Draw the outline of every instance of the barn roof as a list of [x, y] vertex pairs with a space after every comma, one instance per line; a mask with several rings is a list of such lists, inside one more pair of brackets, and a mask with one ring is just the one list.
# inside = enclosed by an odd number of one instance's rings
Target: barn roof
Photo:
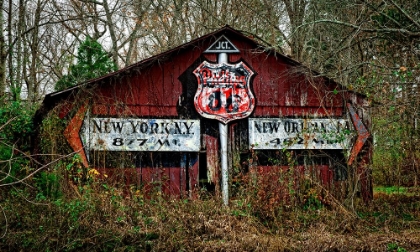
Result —
[[[283, 54], [276, 51], [272, 48], [268, 48], [255, 40], [253, 35], [244, 35], [246, 34], [227, 25], [222, 28], [186, 43], [173, 48], [167, 51], [145, 59], [121, 69], [103, 76], [80, 83], [79, 84], [64, 90], [50, 93], [45, 96], [42, 107], [50, 107], [57, 102], [83, 87], [85, 87], [95, 83], [100, 83], [107, 80], [120, 77], [132, 71], [138, 70], [152, 65], [153, 63], [168, 59], [172, 56], [186, 50], [193, 48], [199, 47], [202, 42], [207, 40], [214, 41], [223, 35], [230, 36], [236, 36], [245, 42], [279, 59], [292, 66], [300, 66], [320, 77], [319, 73], [306, 67], [301, 63]], [[324, 76], [325, 79], [342, 87], [343, 90], [347, 90], [347, 88]], [[361, 97], [365, 98], [365, 96], [356, 92], [349, 90], [347, 91], [354, 93]]]
[[233, 34], [233, 35], [241, 37], [241, 39], [251, 44], [254, 44], [256, 48], [261, 48], [267, 52], [274, 53], [276, 57], [282, 58], [283, 60], [291, 65], [299, 65], [303, 66], [302, 64], [283, 54], [279, 53], [273, 49], [269, 49], [262, 45], [252, 38], [252, 35], [247, 36], [243, 33], [227, 25], [222, 28], [186, 43], [173, 48], [169, 50], [164, 52], [145, 59], [121, 69], [102, 76], [97, 78], [86, 81], [74, 86], [64, 90], [60, 91], [53, 92], [46, 95], [45, 99], [47, 100], [51, 97], [61, 96], [69, 93], [83, 86], [102, 81], [111, 78], [119, 76], [128, 72], [134, 69], [142, 68], [160, 59], [165, 58], [179, 52], [181, 50], [185, 50], [199, 45], [203, 41], [210, 39], [215, 40], [222, 35]]

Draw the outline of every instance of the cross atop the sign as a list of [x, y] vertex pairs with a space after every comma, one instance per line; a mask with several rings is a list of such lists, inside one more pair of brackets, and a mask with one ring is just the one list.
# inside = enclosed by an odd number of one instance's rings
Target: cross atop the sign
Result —
[[223, 35], [217, 39], [204, 53], [238, 53], [240, 52], [235, 46], [232, 42]]

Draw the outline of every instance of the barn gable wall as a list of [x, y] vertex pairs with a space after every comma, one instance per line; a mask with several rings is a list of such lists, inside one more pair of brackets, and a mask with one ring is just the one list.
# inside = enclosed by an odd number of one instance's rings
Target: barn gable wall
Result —
[[[199, 119], [201, 133], [199, 151], [174, 153], [85, 151], [90, 158], [84, 165], [98, 168], [110, 174], [116, 174], [115, 168], [124, 168], [123, 172], [127, 182], [148, 187], [149, 181], [162, 180], [161, 191], [180, 196], [192, 196], [191, 192], [198, 188], [199, 180], [204, 178], [218, 190], [220, 175], [219, 132], [216, 121], [202, 118], [194, 107], [194, 98], [198, 85], [197, 77], [192, 72], [204, 61], [217, 63], [217, 54], [203, 52], [220, 36], [224, 34], [241, 52], [229, 54], [229, 63], [245, 62], [255, 73], [252, 79], [251, 90], [255, 97], [255, 108], [249, 117], [256, 118], [349, 118], [345, 103], [350, 103], [363, 112], [363, 121], [369, 126], [369, 116], [366, 109], [366, 100], [363, 96], [347, 90], [342, 86], [309, 70], [300, 64], [284, 56], [268, 50], [264, 50], [251, 39], [227, 27], [212, 34], [109, 75], [63, 92], [48, 95], [44, 102], [44, 111], [58, 106], [59, 117], [69, 119], [86, 116], [106, 118], [185, 119]], [[270, 177], [270, 167], [279, 167], [270, 160], [277, 157], [279, 151], [260, 151], [259, 162], [255, 161], [255, 154], [249, 146], [248, 137], [248, 118], [233, 121], [229, 126], [229, 166], [248, 172], [255, 168]], [[329, 159], [324, 155], [311, 163], [320, 167], [316, 172], [320, 176], [319, 180], [330, 187], [332, 182], [345, 179], [343, 170], [337, 171], [338, 167], [344, 167], [346, 160], [341, 151], [331, 151]], [[299, 167], [304, 167], [307, 163], [307, 157], [319, 155], [319, 151], [308, 152], [304, 150], [294, 151]], [[280, 165], [281, 169], [289, 165], [285, 157], [279, 157], [282, 161]], [[80, 139], [77, 144], [69, 143], [74, 148], [82, 148]], [[77, 138], [77, 128], [71, 139]], [[305, 168], [300, 168], [303, 175]], [[77, 111], [84, 111], [80, 115]], [[87, 109], [81, 110], [84, 105]]]

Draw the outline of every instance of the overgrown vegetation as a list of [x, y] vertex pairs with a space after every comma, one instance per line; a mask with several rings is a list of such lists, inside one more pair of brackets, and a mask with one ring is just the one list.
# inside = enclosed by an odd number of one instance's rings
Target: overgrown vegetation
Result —
[[[26, 179], [23, 183], [4, 186], [16, 180], [12, 177], [22, 177], [32, 170], [31, 157], [17, 153], [23, 165], [2, 151], [4, 164], [12, 164], [16, 167], [17, 175], [11, 173], [3, 166], [3, 177], [9, 173], [9, 180], [3, 180], [0, 189], [0, 250], [5, 251], [187, 251], [335, 251], [410, 251], [420, 245], [420, 192], [418, 188], [397, 188], [381, 187], [376, 190], [374, 202], [366, 206], [356, 197], [341, 204], [320, 185], [306, 177], [299, 182], [290, 179], [296, 171], [294, 156], [284, 149], [283, 154], [290, 169], [274, 170], [270, 177], [286, 183], [289, 187], [281, 188], [271, 181], [266, 181], [254, 171], [243, 177], [235, 189], [235, 196], [228, 207], [224, 206], [220, 198], [203, 188], [194, 201], [188, 198], [169, 198], [158, 190], [146, 194], [139, 188], [106, 179], [97, 169], [84, 168], [78, 155], [63, 156], [51, 155], [43, 159], [51, 165]], [[63, 130], [66, 122], [52, 114], [43, 122], [41, 132], [42, 138], [41, 146], [45, 152], [55, 153], [65, 151], [65, 140], [53, 133]], [[3, 131], [10, 122], [7, 118], [3, 118], [2, 138], [19, 139], [20, 146], [24, 151], [27, 140], [24, 133], [31, 130], [31, 123], [24, 127], [26, 113], [13, 113], [13, 109], [6, 106], [7, 117], [22, 120], [18, 127]], [[15, 138], [17, 134], [24, 138]], [[16, 110], [24, 109], [18, 106]]]
[[[2, 1], [0, 44], [0, 183], [0, 251], [188, 251], [195, 250], [219, 251], [410, 251], [420, 248], [420, 194], [418, 184], [420, 177], [419, 128], [419, 1], [237, 1], [233, 4], [227, 0], [214, 5], [209, 1], [154, 1], [145, 3], [133, 1]], [[252, 171], [235, 188], [235, 197], [226, 208], [218, 197], [203, 189], [196, 200], [184, 199], [168, 199], [158, 191], [145, 196], [140, 189], [102, 179], [98, 170], [83, 167], [78, 156], [71, 153], [61, 133], [68, 123], [52, 113], [42, 122], [40, 147], [45, 156], [35, 159], [29, 154], [33, 129], [32, 117], [37, 103], [47, 91], [62, 89], [115, 70], [117, 62], [121, 68], [226, 25], [250, 32], [250, 36], [262, 43], [287, 54], [348, 87], [364, 94], [373, 102], [372, 132], [375, 136], [372, 170], [376, 186], [373, 202], [365, 206], [355, 194], [339, 201], [308, 177], [296, 183], [291, 178], [297, 168], [292, 160], [288, 160], [289, 169], [274, 171], [272, 177], [288, 186], [279, 188], [272, 180], [265, 180]], [[98, 41], [109, 41], [110, 53], [104, 51]]]
[[3, 104], [0, 108], [0, 184], [9, 183], [16, 181], [22, 178], [30, 172], [30, 168], [28, 156], [30, 155], [30, 150], [31, 136], [34, 130], [32, 120], [35, 109], [27, 106], [27, 105], [19, 100], [6, 103], [4, 105], [0, 99], [0, 104]]
[[[30, 156], [2, 151], [2, 173], [3, 178], [0, 190], [0, 250], [5, 251], [187, 251], [309, 251], [351, 250], [356, 251], [409, 251], [420, 245], [420, 192], [418, 188], [378, 188], [373, 202], [366, 206], [357, 198], [340, 203], [321, 186], [306, 178], [299, 182], [287, 179], [295, 173], [293, 156], [288, 151], [283, 152], [291, 169], [274, 171], [271, 177], [286, 181], [288, 187], [280, 188], [251, 171], [235, 189], [235, 196], [228, 207], [224, 206], [221, 199], [203, 188], [198, 194], [198, 200], [169, 198], [158, 191], [152, 191], [147, 195], [139, 188], [108, 180], [96, 169], [84, 168], [78, 155], [63, 156], [55, 155], [46, 157], [44, 161], [52, 164], [29, 177], [22, 183], [5, 186], [32, 171]], [[64, 139], [58, 138], [54, 132], [63, 130], [66, 121], [50, 115], [42, 124], [42, 148], [54, 154], [64, 150]], [[1, 111], [10, 118], [18, 117], [21, 123], [15, 128], [5, 128], [11, 123], [5, 116], [1, 136], [8, 139], [19, 139], [20, 147], [24, 151], [27, 140], [24, 133], [31, 130], [31, 122], [23, 120], [27, 115], [23, 113], [13, 113], [13, 109], [7, 106]], [[5, 164], [12, 164], [17, 173], [12, 175]], [[15, 138], [17, 134], [24, 138]], [[24, 109], [18, 106], [16, 110]]]
[[[272, 203], [257, 192], [252, 194], [248, 191], [239, 198], [232, 200], [229, 207], [223, 206], [221, 200], [202, 191], [199, 199], [169, 199], [157, 193], [146, 197], [139, 191], [122, 186], [111, 185], [98, 178], [95, 172], [86, 172], [90, 175], [85, 183], [59, 178], [57, 170], [68, 170], [62, 163], [57, 165], [54, 171], [46, 172], [29, 182], [33, 187], [21, 185], [1, 191], [2, 224], [1, 228], [0, 249], [10, 251], [115, 251], [213, 251], [217, 250], [232, 251], [329, 251], [333, 250], [346, 251], [395, 251], [412, 250], [420, 245], [420, 226], [418, 220], [420, 216], [420, 191], [413, 191], [413, 195], [397, 194], [378, 194], [373, 203], [368, 206], [359, 203], [354, 211], [341, 204], [328, 204], [324, 201], [315, 200], [320, 196], [315, 188], [306, 195], [307, 199], [304, 204], [292, 207]], [[241, 190], [255, 190], [253, 187], [246, 187]]]
[[393, 72], [392, 76], [382, 76], [375, 73], [369, 78], [363, 80], [363, 86], [374, 88], [371, 93], [375, 94], [372, 98], [377, 104], [373, 106], [373, 124], [372, 131], [375, 135], [375, 151], [373, 157], [373, 170], [375, 177], [375, 183], [379, 185], [396, 186], [417, 186], [420, 178], [420, 154], [418, 146], [420, 137], [419, 133], [418, 116], [418, 98], [415, 98], [417, 91], [417, 86], [413, 86], [415, 79], [418, 74], [419, 66], [409, 68], [405, 67], [401, 67]]
[[[221, 199], [203, 188], [198, 194], [198, 199], [179, 198], [169, 198], [158, 190], [145, 195], [143, 189], [107, 179], [95, 168], [84, 168], [78, 155], [61, 156], [57, 153], [71, 153], [61, 133], [69, 122], [57, 117], [54, 110], [43, 122], [40, 131], [42, 153], [52, 153], [40, 159], [49, 166], [43, 166], [29, 156], [30, 135], [33, 131], [32, 120], [32, 111], [18, 102], [11, 102], [1, 108], [1, 135], [3, 147], [1, 151], [0, 218], [0, 250], [11, 251], [166, 251], [219, 251], [332, 251], [409, 251], [420, 246], [420, 189], [414, 186], [401, 187], [398, 182], [391, 187], [376, 187], [374, 201], [365, 206], [355, 194], [342, 201], [335, 198], [324, 188], [309, 177], [304, 177], [298, 181], [291, 179], [299, 170], [291, 151], [279, 150], [289, 168], [284, 170], [280, 159], [274, 158], [268, 161], [281, 167], [264, 178], [252, 170], [235, 185], [235, 194], [228, 207], [223, 205]], [[381, 181], [381, 172], [393, 170], [388, 166], [383, 166], [385, 170], [376, 170], [375, 179]], [[399, 155], [402, 150], [396, 150], [389, 155]], [[287, 187], [278, 187], [275, 181], [283, 183]], [[25, 177], [22, 183], [10, 184]], [[394, 159], [396, 165], [400, 159]]]

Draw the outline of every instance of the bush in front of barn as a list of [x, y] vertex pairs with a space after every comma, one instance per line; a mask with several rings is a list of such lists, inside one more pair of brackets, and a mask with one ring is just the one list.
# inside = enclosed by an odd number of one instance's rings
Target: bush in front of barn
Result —
[[30, 167], [30, 155], [31, 135], [33, 134], [34, 126], [33, 128], [32, 118], [35, 111], [33, 107], [28, 106], [23, 102], [19, 100], [15, 101], [6, 101], [0, 100], [0, 184], [12, 183], [24, 178], [32, 173], [33, 171]]
[[[287, 186], [281, 187], [252, 170], [242, 178], [240, 184], [232, 185], [235, 189], [228, 207], [224, 206], [221, 199], [203, 188], [196, 199], [177, 199], [168, 197], [155, 190], [146, 196], [141, 189], [108, 180], [99, 170], [84, 167], [79, 155], [72, 153], [61, 133], [67, 122], [52, 114], [42, 123], [40, 148], [49, 155], [36, 158], [13, 153], [13, 161], [1, 164], [25, 164], [18, 166], [19, 176], [31, 175], [20, 183], [8, 185], [6, 180], [1, 180], [0, 219], [0, 251], [137, 251], [218, 251], [267, 251], [350, 250], [384, 251], [395, 246], [409, 250], [420, 244], [418, 235], [419, 225], [416, 220], [420, 218], [419, 191], [412, 191], [399, 195], [375, 194], [375, 199], [371, 205], [366, 206], [355, 197], [344, 204], [339, 203], [318, 184], [304, 177], [300, 180], [289, 179], [298, 171], [293, 159], [288, 160], [289, 168], [273, 170], [271, 176]], [[15, 134], [7, 133], [5, 143], [14, 143], [12, 135], [23, 136], [28, 128], [22, 127], [26, 131]], [[9, 113], [14, 117], [22, 113]], [[38, 171], [32, 175], [25, 171]], [[9, 155], [6, 161], [12, 161]], [[60, 155], [67, 152], [72, 154]]]
[[[203, 191], [198, 199], [172, 199], [165, 197], [158, 192], [147, 197], [134, 188], [128, 190], [118, 185], [109, 185], [95, 171], [91, 171], [86, 181], [82, 183], [72, 182], [67, 191], [37, 198], [36, 182], [18, 185], [8, 189], [1, 201], [2, 215], [2, 225], [0, 236], [0, 250], [5, 251], [19, 250], [28, 251], [50, 250], [59, 251], [160, 251], [213, 251], [217, 250], [232, 251], [305, 251], [312, 250], [321, 251], [329, 249], [345, 250], [385, 251], [390, 243], [406, 249], [415, 248], [420, 242], [416, 232], [420, 228], [416, 220], [420, 217], [419, 192], [414, 196], [398, 196], [376, 198], [370, 207], [355, 203], [354, 209], [341, 205], [330, 207], [320, 207], [316, 204], [290, 207], [275, 204], [263, 197], [258, 197], [259, 189], [252, 186], [242, 189], [243, 196], [232, 199], [228, 207], [224, 206], [220, 198]], [[63, 168], [77, 163], [62, 163]], [[258, 190], [252, 195], [247, 194], [253, 190]]]

